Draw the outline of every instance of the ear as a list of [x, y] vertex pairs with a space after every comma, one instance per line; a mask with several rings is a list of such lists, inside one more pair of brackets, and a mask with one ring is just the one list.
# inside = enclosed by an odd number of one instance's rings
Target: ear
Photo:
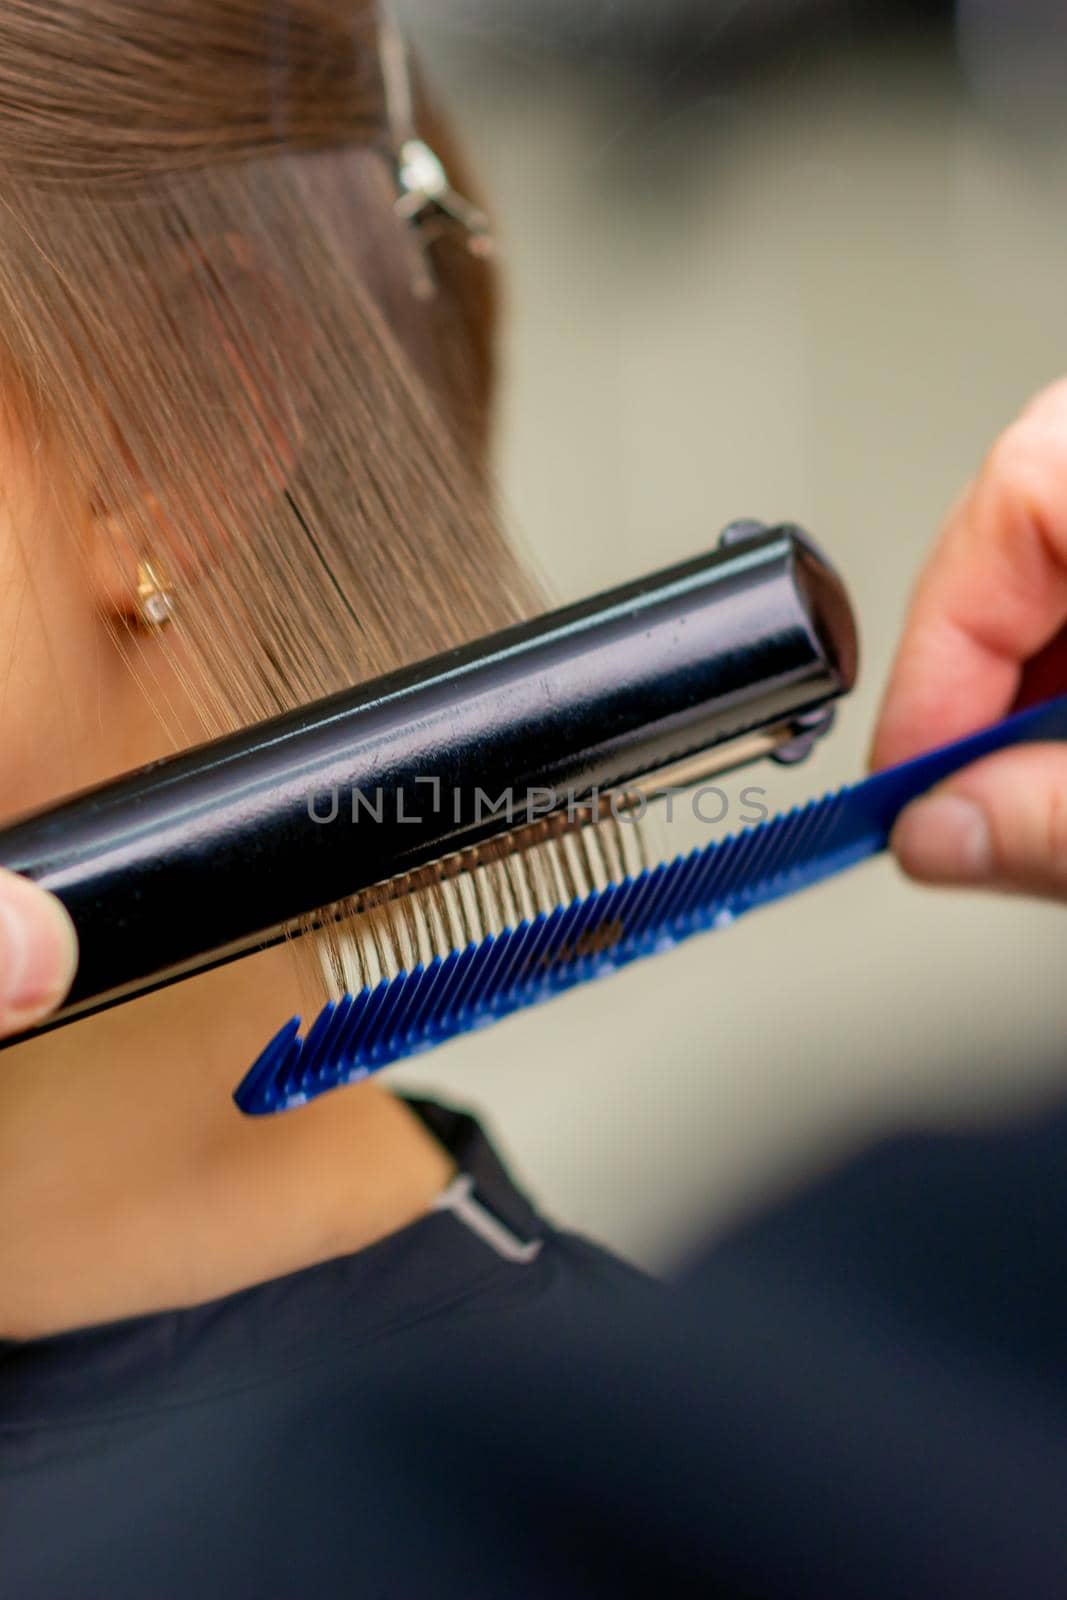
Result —
[[[301, 395], [306, 388], [311, 358], [311, 327], [276, 272], [257, 259], [249, 242], [231, 233], [180, 250], [146, 291], [158, 305], [165, 360], [153, 364], [177, 374], [174, 395], [160, 393], [160, 448], [150, 466], [139, 458], [119, 429], [113, 430], [116, 459], [125, 469], [113, 475], [123, 483], [121, 500], [97, 486], [89, 495], [89, 569], [98, 607], [109, 617], [134, 622], [141, 615], [145, 563], [177, 591], [195, 583], [237, 538], [255, 535], [255, 526], [236, 526], [232, 516], [201, 527], [203, 493], [187, 507], [180, 484], [188, 485], [191, 460], [199, 488], [218, 472], [217, 504], [234, 504], [228, 489], [239, 483], [242, 524], [268, 515], [290, 485], [301, 459]], [[176, 480], [165, 512], [149, 484]], [[178, 446], [184, 452], [180, 464], [168, 463], [168, 452]], [[189, 427], [182, 428], [182, 405], [185, 405]]]

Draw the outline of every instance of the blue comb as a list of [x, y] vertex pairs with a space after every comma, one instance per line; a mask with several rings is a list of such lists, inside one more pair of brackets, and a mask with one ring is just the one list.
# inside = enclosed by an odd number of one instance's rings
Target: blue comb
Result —
[[651, 954], [674, 946], [696, 933], [727, 925], [743, 913], [812, 885], [882, 851], [902, 809], [938, 783], [983, 756], [1022, 743], [1067, 738], [1066, 696], [1013, 716], [1002, 723], [733, 836], [589, 894], [549, 914], [545, 913], [326, 1006], [304, 1040], [299, 1037], [301, 1019], [290, 1020], [262, 1053], [235, 1092], [236, 1103], [246, 1114], [267, 1115], [302, 1105], [319, 1096]]

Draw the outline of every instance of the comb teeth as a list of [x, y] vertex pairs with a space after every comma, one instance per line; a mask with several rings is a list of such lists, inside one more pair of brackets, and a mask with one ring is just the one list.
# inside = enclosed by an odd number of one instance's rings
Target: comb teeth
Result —
[[[616, 883], [425, 964], [327, 1006], [303, 1040], [299, 1039], [299, 1019], [292, 1019], [269, 1044], [239, 1086], [235, 1098], [242, 1111], [259, 1116], [297, 1107], [329, 1090], [353, 1083], [388, 1066], [714, 927], [832, 872], [879, 847], [870, 827], [840, 828], [849, 789], [752, 829]], [[814, 859], [813, 855], [830, 839], [834, 849]]]

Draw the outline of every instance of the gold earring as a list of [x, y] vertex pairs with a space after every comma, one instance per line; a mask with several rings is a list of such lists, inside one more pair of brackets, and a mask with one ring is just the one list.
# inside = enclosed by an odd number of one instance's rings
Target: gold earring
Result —
[[138, 615], [145, 626], [154, 630], [162, 629], [173, 619], [175, 611], [175, 599], [173, 589], [166, 579], [157, 563], [144, 559], [138, 563], [137, 576]]

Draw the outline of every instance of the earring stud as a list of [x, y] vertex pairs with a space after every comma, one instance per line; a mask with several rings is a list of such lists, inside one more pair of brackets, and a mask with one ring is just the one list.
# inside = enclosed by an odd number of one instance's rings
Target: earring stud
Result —
[[173, 619], [175, 611], [175, 597], [171, 587], [156, 564], [146, 559], [139, 562], [137, 572], [138, 613], [144, 625], [154, 630], [162, 629]]

